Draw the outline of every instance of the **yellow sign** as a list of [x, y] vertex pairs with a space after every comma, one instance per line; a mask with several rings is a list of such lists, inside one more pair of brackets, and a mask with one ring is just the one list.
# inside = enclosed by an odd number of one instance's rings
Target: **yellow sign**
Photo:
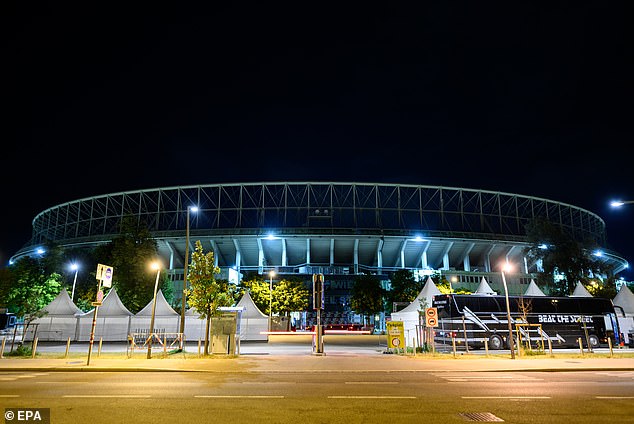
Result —
[[388, 348], [398, 348], [405, 349], [404, 326], [403, 321], [387, 321], [386, 324], [388, 344]]

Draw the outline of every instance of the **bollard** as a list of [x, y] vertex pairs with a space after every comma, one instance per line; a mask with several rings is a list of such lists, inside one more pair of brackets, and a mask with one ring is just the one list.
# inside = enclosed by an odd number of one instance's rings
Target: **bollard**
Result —
[[69, 354], [69, 351], [71, 339], [72, 338], [68, 337], [64, 358], [67, 358]]
[[489, 353], [488, 348], [488, 339], [485, 338], [484, 342], [485, 344], [485, 355], [487, 358]]
[[201, 340], [199, 337], [198, 344], [198, 357], [202, 356], [201, 355]]
[[6, 337], [3, 337], [0, 349], [0, 359], [2, 359], [6, 341]]
[[454, 359], [456, 356], [456, 348], [455, 337], [452, 337], [453, 354]]
[[610, 357], [613, 357], [613, 353], [612, 342], [610, 337], [608, 337], [608, 344], [610, 353]]
[[166, 336], [164, 333], [163, 348], [164, 354], [167, 355], [167, 343]]
[[38, 338], [36, 337], [34, 340], [33, 344], [32, 357], [33, 358], [35, 358], [36, 354], [36, 351], [38, 342]]
[[582, 339], [580, 338], [578, 338], [578, 341], [581, 355], [583, 356], [583, 352]]
[[549, 353], [551, 357], [553, 356], [552, 347], [552, 342], [550, 338], [548, 338], [548, 343]]
[[98, 349], [98, 353], [97, 355], [99, 358], [101, 353], [102, 347], [102, 345], [103, 337], [100, 337]]

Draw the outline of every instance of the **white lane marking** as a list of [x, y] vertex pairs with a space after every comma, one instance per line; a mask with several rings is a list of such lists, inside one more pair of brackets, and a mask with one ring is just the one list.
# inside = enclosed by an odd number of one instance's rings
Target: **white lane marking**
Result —
[[596, 399], [634, 399], [634, 396], [595, 396]]
[[14, 398], [19, 397], [19, 395], [11, 394], [0, 394], [0, 398]]
[[64, 395], [61, 397], [66, 398], [149, 398], [152, 396], [148, 395]]
[[328, 396], [329, 399], [416, 399], [416, 397], [414, 396], [366, 396], [360, 395], [362, 396]]
[[237, 399], [241, 398], [246, 399], [280, 399], [285, 398], [285, 396], [265, 395], [195, 395], [194, 398], [215, 398], [224, 399], [222, 398], [231, 399]]
[[548, 396], [463, 396], [460, 398], [465, 399], [549, 399], [552, 397]]
[[362, 385], [366, 384], [371, 385], [392, 384], [399, 384], [398, 382], [394, 382], [390, 381], [389, 382], [381, 381], [374, 382], [372, 381], [356, 381], [358, 382], [353, 381], [349, 382], [348, 381], [344, 383], [346, 384], [355, 385]]

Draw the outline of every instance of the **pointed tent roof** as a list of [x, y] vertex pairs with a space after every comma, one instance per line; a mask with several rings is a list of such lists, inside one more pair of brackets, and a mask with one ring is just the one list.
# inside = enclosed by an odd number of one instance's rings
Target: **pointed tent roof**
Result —
[[[114, 316], [132, 316], [133, 314], [125, 307], [117, 293], [115, 288], [113, 287], [108, 293], [103, 300], [102, 304], [99, 308], [98, 315], [99, 317]], [[94, 310], [94, 309], [82, 314], [77, 315], [82, 316], [92, 315]]]
[[72, 301], [66, 289], [67, 288], [62, 288], [59, 294], [46, 306], [41, 310], [46, 313], [45, 316], [73, 316], [78, 313], [83, 313]]
[[629, 288], [626, 284], [623, 284], [619, 290], [619, 291], [613, 300], [613, 304], [622, 307], [624, 311], [627, 315], [634, 315], [634, 294]]
[[432, 277], [428, 277], [427, 281], [417, 296], [415, 300], [411, 302], [408, 306], [401, 310], [396, 313], [412, 312], [416, 312], [420, 310], [421, 306], [421, 301], [426, 300], [428, 306], [431, 306], [431, 301], [434, 295], [442, 294], [441, 293], [431, 278]]
[[476, 293], [480, 294], [497, 295], [497, 291], [496, 293], [490, 286], [484, 277], [482, 277], [481, 281], [478, 287], [475, 292]]
[[237, 303], [236, 307], [243, 307], [244, 309], [241, 316], [243, 318], [250, 318], [248, 319], [257, 318], [264, 318], [268, 319], [268, 316], [261, 312], [254, 302], [248, 291], [246, 291], [238, 303]]
[[578, 282], [573, 293], [572, 293], [571, 297], [592, 297], [592, 296], [588, 291], [581, 283], [582, 282]]
[[532, 278], [524, 294], [526, 296], [545, 296], [545, 294], [536, 284]]
[[[179, 315], [169, 304], [166, 300], [161, 290], [157, 291], [156, 304], [155, 316], [175, 316]], [[153, 300], [150, 300], [147, 305], [136, 314], [136, 316], [151, 316], [152, 312]]]

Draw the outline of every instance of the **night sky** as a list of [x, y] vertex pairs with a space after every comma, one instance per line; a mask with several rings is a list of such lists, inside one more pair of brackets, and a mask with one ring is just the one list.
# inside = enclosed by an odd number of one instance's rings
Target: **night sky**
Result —
[[[605, 219], [609, 246], [634, 264], [634, 204], [613, 211], [608, 204], [612, 199], [634, 200], [633, 142], [633, 5], [632, 1], [534, 5], [479, 2], [439, 4], [398, 9], [389, 7], [325, 8], [223, 7], [187, 16], [120, 18], [97, 13], [78, 19], [76, 14], [62, 13], [35, 17], [9, 13], [2, 18], [3, 93], [1, 177], [0, 267], [31, 238], [31, 220], [41, 211], [66, 201], [120, 191], [194, 184], [277, 181], [379, 182], [449, 186], [509, 192], [552, 199], [588, 209]], [[634, 280], [632, 269], [622, 275]]]

